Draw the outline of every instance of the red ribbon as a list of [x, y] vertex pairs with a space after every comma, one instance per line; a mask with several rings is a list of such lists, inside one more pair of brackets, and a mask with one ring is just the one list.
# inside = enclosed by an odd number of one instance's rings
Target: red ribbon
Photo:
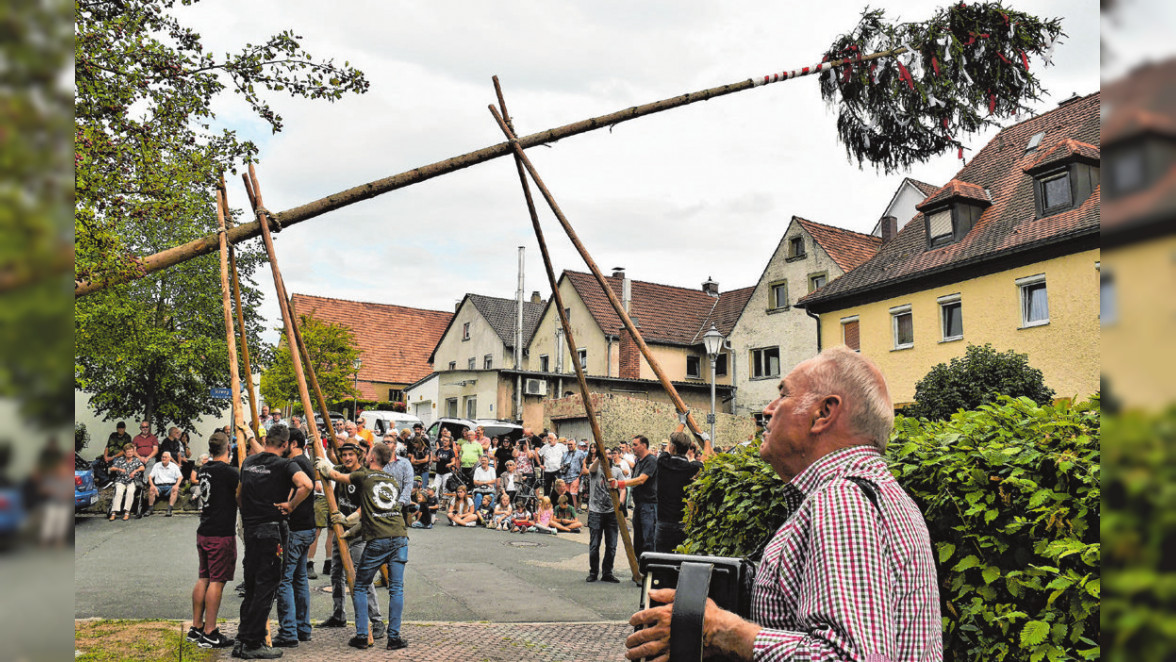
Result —
[[852, 74], [851, 67], [847, 66], [844, 68], [843, 84], [847, 84], [850, 82]]
[[1011, 61], [1006, 57], [1002, 54], [1004, 53], [996, 52], [997, 56], [1005, 63], [1011, 65]]
[[949, 125], [949, 121], [947, 117], [943, 117], [945, 118], [942, 118], [942, 124], [945, 129], [947, 129]]
[[901, 62], [896, 62], [900, 70], [900, 78], [906, 81], [911, 90], [915, 90], [915, 86], [913, 82], [913, 78], [910, 73], [907, 69]]
[[1029, 64], [1027, 56], [1023, 50], [1019, 50], [1021, 57], [1025, 70], [1028, 71], [1029, 69]]
[[995, 109], [996, 103], [996, 99], [995, 94], [989, 91], [989, 114], [993, 114]]
[[932, 56], [931, 63], [935, 74], [937, 77], [940, 73], [939, 67], [936, 56]]

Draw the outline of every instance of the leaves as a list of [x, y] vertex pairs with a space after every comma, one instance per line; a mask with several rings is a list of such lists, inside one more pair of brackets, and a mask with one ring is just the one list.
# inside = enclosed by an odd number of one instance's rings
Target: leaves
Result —
[[[353, 361], [361, 355], [356, 346], [353, 333], [347, 326], [319, 320], [312, 315], [299, 315], [301, 322], [299, 329], [312, 367], [325, 400], [329, 402], [341, 400], [355, 395]], [[270, 406], [283, 407], [290, 403], [301, 405], [299, 392], [285, 331], [275, 349], [273, 363], [261, 376], [261, 394]]]
[[1050, 627], [1048, 623], [1038, 620], [1034, 620], [1025, 624], [1020, 634], [1020, 640], [1022, 647], [1030, 647], [1042, 643], [1048, 635], [1050, 631]]
[[[974, 410], [982, 405], [994, 402], [1001, 394], [1015, 398], [1025, 396], [1035, 403], [1044, 404], [1051, 402], [1054, 394], [1053, 390], [1045, 386], [1042, 372], [1030, 366], [1026, 354], [1019, 354], [1012, 350], [999, 354], [989, 343], [982, 346], [968, 345], [963, 356], [954, 358], [949, 362], [936, 365], [916, 384], [915, 403], [905, 408], [903, 413], [907, 416], [937, 420], [946, 420], [959, 410]], [[993, 452], [1006, 454], [1009, 449], [994, 448]]]

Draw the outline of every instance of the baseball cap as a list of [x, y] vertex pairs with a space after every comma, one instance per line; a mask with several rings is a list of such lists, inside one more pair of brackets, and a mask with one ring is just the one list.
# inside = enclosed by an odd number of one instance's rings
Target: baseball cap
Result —
[[358, 454], [362, 454], [362, 450], [357, 444], [349, 442], [344, 444], [338, 448], [339, 452], [350, 451], [354, 452]]
[[586, 441], [581, 441], [577, 444], [579, 448], [587, 448], [588, 444]]

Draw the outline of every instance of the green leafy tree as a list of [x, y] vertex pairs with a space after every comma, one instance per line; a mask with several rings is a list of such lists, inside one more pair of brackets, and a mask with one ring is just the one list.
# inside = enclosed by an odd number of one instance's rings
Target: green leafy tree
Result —
[[[242, 99], [276, 132], [282, 127], [281, 118], [262, 97], [265, 90], [308, 98], [337, 99], [347, 92], [364, 92], [368, 84], [359, 70], [316, 59], [300, 47], [299, 37], [288, 30], [219, 57], [205, 51], [200, 36], [169, 15], [175, 0], [126, 0], [122, 2], [76, 2], [75, 7], [75, 278], [100, 281], [138, 268], [136, 255], [151, 254], [217, 230], [213, 192], [222, 173], [256, 157], [257, 146], [225, 128], [216, 128], [212, 105], [226, 91]], [[161, 431], [168, 421], [185, 427], [202, 415], [218, 413], [224, 404], [212, 399], [208, 389], [228, 383], [228, 360], [220, 290], [218, 256], [207, 255], [130, 284], [113, 287], [77, 301], [75, 308], [75, 386], [91, 394], [91, 405], [105, 417], [144, 417]], [[264, 258], [256, 244], [236, 246], [250, 347], [260, 348], [257, 309], [261, 295], [248, 278]]]
[[[320, 388], [326, 401], [333, 402], [358, 395], [354, 387], [354, 361], [361, 354], [355, 345], [354, 335], [349, 328], [343, 325], [319, 320], [311, 315], [300, 315], [300, 329], [310, 364], [313, 368]], [[284, 407], [290, 404], [302, 405], [286, 336], [283, 331], [281, 339], [274, 351], [272, 364], [261, 376], [261, 395], [270, 406]]]
[[1015, 397], [1027, 397], [1038, 404], [1048, 404], [1054, 396], [1054, 390], [1045, 386], [1042, 372], [1028, 365], [1027, 355], [1010, 350], [999, 354], [990, 343], [982, 346], [970, 345], [966, 348], [965, 355], [937, 365], [916, 384], [915, 403], [902, 410], [905, 416], [944, 421], [957, 411], [974, 409], [983, 404], [995, 402], [1000, 395]]

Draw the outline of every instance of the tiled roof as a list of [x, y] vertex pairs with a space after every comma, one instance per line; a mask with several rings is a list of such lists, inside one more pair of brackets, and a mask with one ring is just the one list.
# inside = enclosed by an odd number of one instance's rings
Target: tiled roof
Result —
[[1071, 139], [1061, 141], [1041, 154], [1036, 160], [1022, 168], [1026, 172], [1032, 173], [1041, 171], [1052, 165], [1077, 159], [1098, 165], [1100, 161], [1100, 151], [1098, 147]]
[[[505, 345], [513, 348], [515, 340], [515, 326], [517, 322], [517, 300], [473, 294], [467, 294], [469, 300], [492, 327]], [[523, 306], [523, 346], [527, 347], [539, 322], [546, 302], [533, 303], [524, 299]]]
[[881, 245], [881, 238], [811, 221], [796, 216], [792, 218], [803, 227], [837, 264], [843, 272], [847, 272], [865, 262], [875, 254]]
[[941, 187], [931, 184], [929, 184], [909, 177], [905, 178], [917, 187], [925, 196], [930, 196]]
[[[631, 286], [632, 297], [629, 315], [638, 323], [640, 332], [646, 343], [697, 344], [713, 320], [723, 336], [729, 336], [733, 326], [754, 288], [744, 288], [723, 293], [717, 298], [698, 290], [634, 280]], [[623, 324], [592, 274], [564, 270], [562, 277], [570, 281], [603, 332], [617, 335]], [[607, 282], [618, 299], [622, 298], [622, 278], [606, 277]]]
[[[800, 300], [800, 306], [822, 306], [831, 301], [950, 270], [960, 265], [985, 261], [1020, 250], [1080, 236], [1098, 235], [1100, 218], [1100, 191], [1098, 187], [1078, 208], [1036, 219], [1033, 180], [1021, 169], [1061, 141], [1069, 139], [1093, 145], [1099, 145], [1099, 112], [1100, 94], [1096, 93], [1067, 102], [1048, 112], [1004, 129], [952, 178], [990, 191], [992, 203], [982, 214], [970, 232], [961, 241], [927, 251], [925, 223], [921, 222], [922, 213], [904, 226], [892, 241], [881, 247], [875, 256], [860, 266]], [[1039, 148], [1026, 152], [1029, 137], [1042, 132], [1044, 136]]]
[[429, 356], [453, 316], [452, 312], [429, 310], [392, 305], [353, 301], [300, 294], [293, 294], [294, 310], [299, 315], [313, 315], [316, 319], [346, 326], [352, 331], [361, 353], [362, 364], [359, 374], [361, 396], [365, 398], [382, 398], [387, 393], [377, 393], [374, 385], [366, 382], [397, 383], [413, 383], [432, 372]]
[[974, 200], [986, 204], [990, 202], [983, 188], [978, 185], [953, 179], [916, 206], [918, 210], [922, 211], [953, 199], [965, 199]]

